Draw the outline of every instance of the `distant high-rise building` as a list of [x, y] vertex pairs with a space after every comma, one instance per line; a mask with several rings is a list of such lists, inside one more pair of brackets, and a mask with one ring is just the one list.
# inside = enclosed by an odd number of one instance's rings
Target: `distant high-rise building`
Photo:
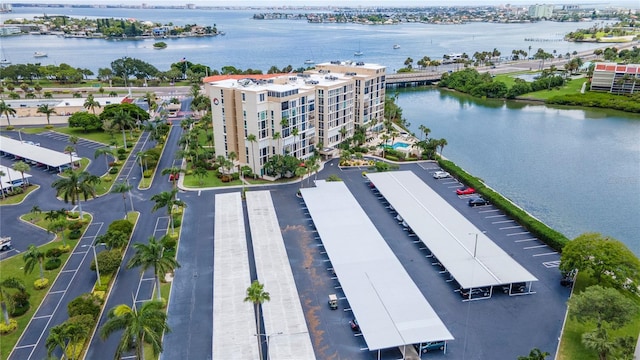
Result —
[[554, 9], [554, 5], [543, 4], [541, 5], [537, 4], [529, 7], [529, 10], [528, 15], [533, 18], [543, 18], [547, 19], [551, 17], [553, 14]]

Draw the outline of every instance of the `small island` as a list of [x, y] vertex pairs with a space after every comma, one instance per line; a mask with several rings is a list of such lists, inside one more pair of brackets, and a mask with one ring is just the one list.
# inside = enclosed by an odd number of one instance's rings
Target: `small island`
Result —
[[168, 45], [164, 42], [156, 42], [153, 44], [153, 48], [156, 49], [165, 49], [167, 46]]

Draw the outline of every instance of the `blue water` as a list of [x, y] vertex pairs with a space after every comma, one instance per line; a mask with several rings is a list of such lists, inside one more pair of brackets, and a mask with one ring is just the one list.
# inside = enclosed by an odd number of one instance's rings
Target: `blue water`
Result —
[[[637, 255], [640, 251], [640, 117], [613, 112], [570, 110], [517, 103], [478, 101], [436, 90], [400, 90], [398, 101], [414, 133], [420, 134], [418, 126], [424, 124], [432, 130], [431, 137], [448, 139], [443, 154], [551, 226], [571, 237], [587, 231], [597, 231], [625, 242]], [[15, 63], [67, 64], [92, 70], [109, 67], [112, 60], [127, 56], [147, 61], [163, 71], [183, 57], [192, 62], [208, 65], [215, 69], [229, 65], [242, 69], [259, 69], [266, 72], [272, 65], [301, 67], [308, 58], [317, 62], [352, 59], [354, 51], [359, 48], [365, 53], [359, 60], [385, 65], [391, 73], [402, 66], [407, 57], [417, 60], [424, 56], [437, 59], [448, 53], [487, 51], [497, 48], [505, 57], [514, 49], [542, 48], [548, 52], [564, 53], [594, 49], [598, 44], [554, 42], [535, 43], [525, 42], [524, 38], [560, 38], [567, 32], [592, 26], [593, 23], [484, 24], [450, 25], [407, 24], [388, 26], [367, 26], [351, 24], [310, 24], [303, 21], [258, 21], [250, 19], [255, 11], [150, 10], [124, 9], [74, 9], [14, 8], [14, 14], [0, 14], [0, 20], [18, 17], [31, 18], [45, 13], [89, 17], [134, 18], [162, 23], [215, 25], [228, 35], [208, 38], [167, 39], [168, 49], [153, 50], [153, 41], [114, 41], [60, 38], [53, 36], [27, 36], [0, 38], [2, 55]], [[48, 58], [33, 59], [34, 51], [48, 52]], [[402, 47], [394, 51], [393, 44], [398, 44]]]
[[[431, 137], [448, 139], [443, 154], [549, 225], [571, 238], [585, 232], [599, 232], [625, 242], [636, 254], [640, 254], [640, 134], [640, 116], [593, 110], [570, 110], [518, 103], [476, 101], [465, 96], [436, 90], [400, 92], [398, 103], [403, 108], [403, 115], [411, 124], [412, 131], [418, 134], [421, 123], [431, 129]], [[424, 104], [430, 104], [426, 114]]]
[[409, 144], [401, 142], [397, 142], [392, 145], [393, 150], [394, 149], [402, 148], [406, 148], [410, 146]]

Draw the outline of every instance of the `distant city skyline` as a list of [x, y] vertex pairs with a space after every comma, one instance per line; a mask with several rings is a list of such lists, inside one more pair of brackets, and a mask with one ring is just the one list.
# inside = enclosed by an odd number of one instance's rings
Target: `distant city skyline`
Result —
[[640, 2], [636, 0], [601, 1], [567, 0], [552, 1], [520, 0], [513, 0], [509, 1], [499, 0], [455, 0], [451, 1], [435, 0], [321, 0], [225, 0], [218, 1], [204, 0], [183, 0], [179, 1], [159, 0], [117, 0], [113, 1], [103, 0], [27, 0], [25, 1], [10, 1], [14, 4], [70, 4], [77, 5], [81, 4], [102, 5], [156, 5], [160, 6], [193, 4], [197, 6], [231, 6], [238, 7], [247, 6], [258, 7], [289, 6], [293, 7], [306, 6], [326, 6], [343, 7], [347, 6], [362, 7], [382, 6], [407, 7], [454, 6], [454, 5], [467, 6], [498, 5], [508, 4], [521, 6], [547, 3], [555, 5], [572, 4], [601, 7], [624, 7], [636, 9], [640, 8]]

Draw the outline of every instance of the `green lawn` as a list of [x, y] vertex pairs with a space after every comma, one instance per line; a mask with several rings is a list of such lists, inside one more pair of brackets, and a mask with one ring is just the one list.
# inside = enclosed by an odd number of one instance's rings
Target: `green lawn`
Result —
[[[13, 333], [1, 336], [0, 339], [0, 359], [6, 359], [34, 314], [46, 295], [49, 289], [62, 269], [71, 252], [61, 255], [62, 265], [57, 269], [44, 271], [45, 278], [49, 279], [49, 287], [42, 290], [35, 290], [32, 283], [39, 278], [39, 269], [36, 267], [32, 273], [28, 275], [24, 274], [24, 264], [22, 256], [18, 255], [2, 261], [0, 261], [0, 281], [10, 277], [16, 277], [22, 279], [30, 295], [30, 301], [31, 307], [26, 313], [19, 317], [15, 318], [18, 323], [18, 330]], [[47, 226], [47, 221], [43, 220], [45, 214], [38, 214], [28, 213], [21, 218], [26, 221], [34, 220], [35, 224], [44, 228]], [[56, 240], [39, 247], [41, 251], [45, 252], [50, 249], [62, 245], [62, 240]], [[65, 235], [67, 245], [74, 249], [79, 240], [69, 240], [67, 235]], [[85, 215], [85, 219], [90, 219], [89, 215]]]
[[[557, 356], [557, 360], [571, 360], [575, 359], [586, 360], [598, 360], [598, 355], [594, 352], [585, 348], [582, 344], [581, 339], [583, 333], [594, 329], [596, 324], [586, 324], [580, 323], [576, 320], [571, 318], [571, 309], [569, 309], [569, 315], [562, 335], [560, 347]], [[638, 312], [632, 321], [624, 327], [614, 331], [610, 331], [611, 338], [615, 338], [625, 336], [631, 336], [636, 340], [640, 331], [640, 312]], [[596, 284], [595, 280], [580, 273], [575, 281], [574, 294], [582, 291], [589, 286]], [[630, 296], [638, 305], [640, 308], [640, 298]]]
[[202, 178], [197, 177], [193, 175], [185, 175], [183, 183], [185, 187], [198, 188], [219, 187], [238, 186], [243, 184], [240, 180], [235, 180], [230, 182], [224, 183], [215, 175], [215, 171], [208, 171], [206, 177]]
[[26, 191], [21, 194], [12, 196], [9, 196], [4, 198], [0, 198], [0, 206], [5, 205], [12, 205], [21, 203], [26, 197], [27, 195], [36, 190], [41, 186], [38, 185], [32, 185], [27, 188]]
[[545, 100], [551, 97], [561, 95], [573, 94], [580, 93], [582, 86], [587, 80], [585, 77], [580, 79], [574, 79], [568, 82], [567, 82], [565, 86], [559, 89], [544, 90], [525, 94], [524, 93], [523, 97], [540, 99], [541, 100]]
[[[104, 131], [96, 131], [84, 132], [84, 130], [77, 128], [62, 127], [60, 128], [55, 128], [55, 131], [66, 134], [70, 136], [76, 136], [79, 138], [83, 138], [101, 143], [107, 146], [115, 142], [114, 146], [119, 147], [123, 147], [123, 141], [122, 132], [114, 132], [112, 135]], [[129, 149], [139, 136], [139, 132], [134, 131], [132, 136], [130, 131], [125, 132], [127, 141], [127, 146]]]

